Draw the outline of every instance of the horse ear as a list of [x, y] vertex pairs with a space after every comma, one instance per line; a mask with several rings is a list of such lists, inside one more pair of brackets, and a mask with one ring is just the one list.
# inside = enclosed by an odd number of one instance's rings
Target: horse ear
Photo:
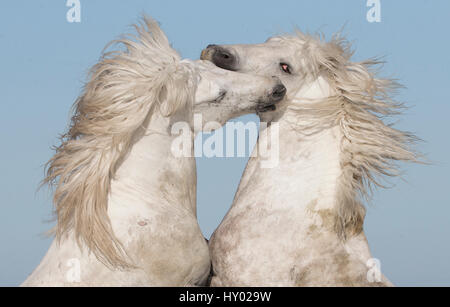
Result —
[[169, 116], [171, 112], [170, 111], [168, 107], [169, 102], [168, 101], [168, 89], [166, 85], [162, 85], [160, 89], [158, 94], [158, 98], [159, 106], [161, 111], [165, 116]]
[[164, 116], [169, 116], [187, 104], [191, 102], [194, 96], [195, 92], [195, 87], [190, 85], [190, 74], [182, 69], [182, 67], [177, 67], [177, 69], [173, 71], [166, 75], [164, 79], [159, 88], [157, 95], [158, 104], [161, 112]]
[[336, 34], [330, 42], [312, 41], [310, 49], [311, 53], [311, 57], [316, 61], [317, 67], [319, 67], [319, 71], [327, 71], [333, 75], [335, 72], [342, 71], [348, 64], [353, 53], [350, 48], [351, 48], [350, 44], [338, 36]]
[[172, 80], [168, 80], [168, 81], [160, 87], [158, 94], [158, 98], [159, 109], [163, 116], [167, 117], [172, 115], [178, 108], [182, 103], [180, 100], [178, 92], [181, 91], [173, 84]]

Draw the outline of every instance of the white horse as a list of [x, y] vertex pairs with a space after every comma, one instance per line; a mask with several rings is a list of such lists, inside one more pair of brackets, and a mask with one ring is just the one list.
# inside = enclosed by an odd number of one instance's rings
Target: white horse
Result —
[[23, 285], [28, 286], [181, 286], [203, 285], [210, 271], [210, 260], [208, 248], [197, 222], [196, 213], [196, 167], [193, 155], [193, 133], [188, 135], [189, 157], [178, 157], [171, 152], [176, 136], [170, 132], [176, 123], [185, 122], [192, 131], [194, 113], [200, 113], [205, 121], [216, 121], [223, 123], [233, 117], [269, 107], [283, 98], [284, 93], [278, 79], [269, 77], [256, 77], [220, 69], [209, 62], [180, 61], [179, 55], [171, 48], [165, 35], [154, 21], [144, 18], [144, 24], [136, 27], [138, 35], [126, 37], [117, 42], [121, 48], [104, 54], [99, 63], [93, 67], [88, 84], [74, 106], [75, 111], [70, 128], [49, 164], [46, 182], [56, 184], [54, 199], [57, 222], [55, 239], [43, 260]]
[[[277, 111], [262, 114], [261, 121], [273, 122], [266, 130], [274, 129], [274, 122], [278, 122], [280, 155], [278, 165], [272, 168], [262, 168], [261, 163], [264, 159], [255, 153], [250, 158], [231, 208], [209, 241], [214, 273], [212, 286], [382, 286], [391, 284], [381, 273], [371, 255], [363, 229], [365, 210], [362, 200], [369, 195], [372, 186], [380, 186], [380, 177], [398, 175], [397, 161], [417, 161], [417, 155], [409, 147], [416, 140], [412, 134], [400, 131], [382, 121], [383, 117], [397, 114], [402, 105], [390, 99], [390, 92], [398, 86], [393, 80], [379, 79], [371, 68], [378, 61], [372, 60], [356, 63], [351, 61], [350, 45], [337, 35], [330, 41], [297, 32], [296, 35], [275, 37], [262, 44], [250, 45], [210, 45], [202, 53], [202, 59], [210, 60], [220, 67], [234, 71], [279, 77], [287, 89], [287, 98], [277, 106]], [[270, 143], [271, 132], [261, 131], [258, 143]]]

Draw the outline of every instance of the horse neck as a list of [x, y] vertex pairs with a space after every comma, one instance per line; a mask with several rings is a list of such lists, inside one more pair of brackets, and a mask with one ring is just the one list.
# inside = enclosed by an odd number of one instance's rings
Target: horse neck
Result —
[[[341, 172], [340, 159], [342, 134], [338, 126], [321, 130], [313, 134], [305, 134], [296, 126], [296, 122], [302, 114], [287, 108], [284, 112], [279, 114], [275, 120], [278, 124], [279, 134], [279, 164], [272, 170], [283, 178], [284, 184], [293, 188], [291, 203], [295, 203], [298, 209], [308, 210], [311, 205], [324, 210], [332, 210], [336, 202], [336, 193]], [[295, 96], [299, 99], [307, 102], [328, 98], [331, 94], [331, 89], [325, 78], [319, 77], [318, 79], [301, 89]], [[268, 126], [268, 131], [261, 131], [259, 141], [262, 145], [267, 143], [267, 138], [272, 138], [272, 126]], [[301, 125], [308, 127], [315, 123], [301, 119]], [[277, 178], [273, 177], [275, 185], [280, 186], [281, 182], [276, 184]]]
[[[278, 143], [279, 153], [278, 162], [274, 167], [262, 168], [263, 163], [266, 158], [254, 153], [255, 158], [250, 159], [240, 185], [233, 205], [238, 211], [249, 205], [257, 198], [264, 204], [294, 213], [299, 216], [299, 237], [304, 230], [304, 235], [308, 236], [309, 227], [314, 226], [318, 230], [328, 233], [333, 237], [340, 240], [335, 228], [339, 207], [340, 183], [343, 172], [341, 163], [343, 134], [339, 125], [322, 129], [312, 134], [305, 134], [295, 125], [302, 113], [287, 108], [272, 119], [278, 124]], [[319, 78], [313, 83], [299, 91], [296, 97], [305, 101], [328, 98], [332, 93], [330, 87], [324, 78]], [[273, 124], [261, 131], [255, 151], [258, 151], [268, 143], [273, 143], [275, 125]], [[305, 121], [300, 124], [307, 127], [310, 123]]]
[[[245, 216], [258, 225], [259, 216], [267, 217], [263, 226], [255, 226], [255, 231], [247, 235], [253, 239], [258, 231], [270, 229], [270, 237], [278, 240], [277, 248], [286, 249], [293, 258], [286, 257], [287, 263], [292, 260], [299, 271], [320, 272], [326, 266], [333, 276], [321, 275], [304, 282], [314, 284], [346, 284], [346, 281], [355, 281], [355, 284], [367, 285], [365, 279], [372, 256], [364, 231], [347, 236], [345, 240], [336, 228], [336, 222], [339, 215], [340, 183], [343, 172], [341, 164], [341, 147], [342, 133], [339, 127], [328, 128], [312, 135], [306, 136], [293, 129], [291, 123], [283, 116], [279, 121], [279, 162], [274, 168], [262, 168], [262, 157], [257, 156], [250, 159], [229, 214], [225, 219], [232, 220], [241, 216]], [[264, 139], [271, 137], [272, 125], [261, 132], [257, 145], [268, 142]], [[337, 263], [346, 263], [345, 268], [352, 268], [341, 270]], [[386, 285], [390, 285], [388, 280], [381, 276]], [[262, 249], [273, 250], [263, 244]], [[288, 224], [288, 230], [280, 225]], [[326, 276], [325, 280], [319, 276]], [[327, 282], [328, 276], [332, 280]]]
[[179, 114], [190, 114], [187, 112], [179, 111], [178, 116], [164, 117], [158, 114], [153, 115], [145, 131], [134, 144], [124, 160], [119, 167], [111, 184], [111, 190], [109, 202], [110, 207], [120, 207], [124, 206], [145, 207], [154, 209], [172, 207], [196, 213], [196, 168], [193, 150], [190, 157], [175, 157], [171, 151], [172, 142], [177, 137], [170, 134], [172, 123], [179, 121], [190, 122], [187, 117]]
[[[265, 187], [272, 191], [269, 195], [265, 192], [260, 191], [264, 198], [274, 204], [278, 205], [304, 213], [305, 218], [309, 217], [308, 213], [310, 210], [328, 212], [333, 212], [336, 206], [339, 178], [341, 174], [340, 157], [340, 144], [341, 134], [338, 127], [327, 129], [310, 136], [303, 136], [293, 129], [291, 123], [282, 118], [278, 121], [279, 129], [279, 151], [278, 164], [272, 168], [261, 168], [262, 157], [253, 158], [249, 161], [248, 168], [243, 179], [240, 185], [244, 187], [248, 184], [257, 189]], [[266, 139], [272, 136], [273, 124], [265, 131], [261, 131], [257, 146], [267, 143]], [[332, 224], [334, 220], [330, 219], [324, 222]], [[245, 189], [246, 194], [251, 189]], [[238, 191], [238, 200], [240, 191]]]

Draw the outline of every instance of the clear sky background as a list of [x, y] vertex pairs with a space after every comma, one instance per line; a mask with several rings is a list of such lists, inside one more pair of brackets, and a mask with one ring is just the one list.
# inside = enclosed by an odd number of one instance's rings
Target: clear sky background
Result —
[[[130, 26], [144, 12], [157, 19], [173, 44], [183, 57], [197, 59], [202, 49], [209, 43], [258, 43], [277, 33], [290, 32], [296, 26], [306, 31], [322, 31], [328, 36], [345, 26], [345, 32], [356, 48], [355, 60], [386, 55], [385, 75], [396, 77], [407, 87], [397, 98], [413, 106], [401, 119], [399, 127], [416, 132], [424, 141], [418, 148], [427, 154], [433, 165], [404, 165], [404, 180], [395, 180], [395, 187], [389, 190], [380, 190], [375, 193], [373, 204], [369, 206], [365, 229], [373, 255], [381, 260], [382, 270], [397, 286], [427, 285], [450, 286], [450, 141], [450, 107], [449, 103], [450, 63], [450, 0], [381, 1], [382, 22], [369, 24], [366, 19], [366, 0], [337, 1], [333, 0], [251, 1], [233, 0], [223, 1], [81, 0], [81, 23], [67, 23], [65, 0], [49, 1], [2, 0], [0, 4], [0, 230], [0, 285], [19, 285], [38, 264], [52, 241], [40, 235], [51, 227], [51, 194], [45, 189], [37, 192], [37, 188], [44, 175], [43, 165], [53, 154], [50, 146], [58, 144], [57, 136], [67, 128], [70, 107], [78, 95], [88, 70], [97, 60], [105, 44], [122, 33], [131, 31]], [[199, 158], [198, 163], [198, 216], [205, 236], [209, 237], [230, 206], [247, 158]], [[256, 116], [247, 116], [244, 120], [257, 120]]]

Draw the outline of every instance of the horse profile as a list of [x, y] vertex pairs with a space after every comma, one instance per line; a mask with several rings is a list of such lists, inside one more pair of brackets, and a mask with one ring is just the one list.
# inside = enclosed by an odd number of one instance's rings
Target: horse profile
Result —
[[113, 44], [117, 49], [105, 52], [100, 60], [91, 70], [89, 81], [74, 105], [74, 112], [69, 130], [62, 138], [61, 144], [49, 162], [45, 182], [55, 185], [54, 202], [57, 224], [54, 231], [56, 237], [45, 257], [23, 285], [30, 286], [181, 286], [203, 285], [210, 271], [210, 260], [208, 248], [197, 222], [196, 213], [196, 168], [194, 155], [178, 156], [173, 154], [173, 144], [178, 135], [172, 134], [174, 124], [181, 122], [187, 123], [190, 131], [188, 154], [193, 153], [193, 115], [200, 112], [204, 121], [217, 121], [222, 123], [231, 118], [273, 105], [283, 98], [280, 94], [280, 82], [277, 78], [252, 76], [220, 69], [209, 62], [181, 60], [156, 22], [144, 17], [144, 22], [136, 26], [137, 35], [124, 37]]
[[[260, 167], [264, 158], [252, 153], [231, 207], [209, 242], [214, 274], [212, 286], [387, 286], [392, 284], [376, 270], [363, 229], [365, 214], [364, 200], [369, 197], [372, 186], [383, 186], [383, 177], [399, 175], [397, 160], [418, 162], [418, 155], [411, 147], [417, 138], [410, 133], [401, 131], [386, 123], [385, 119], [400, 112], [403, 106], [390, 97], [398, 85], [395, 81], [378, 77], [373, 69], [379, 62], [375, 59], [353, 63], [350, 43], [337, 34], [328, 43], [321, 37], [299, 33], [274, 37], [262, 44], [248, 45], [209, 45], [202, 53], [202, 59], [211, 61], [219, 67], [235, 71], [268, 76], [278, 76], [287, 89], [286, 97], [273, 112], [263, 113], [260, 117], [261, 121], [273, 123], [265, 129], [270, 130], [277, 124], [279, 131], [279, 160], [277, 165], [271, 168]], [[267, 137], [271, 132], [261, 133], [257, 143], [268, 142]]]

